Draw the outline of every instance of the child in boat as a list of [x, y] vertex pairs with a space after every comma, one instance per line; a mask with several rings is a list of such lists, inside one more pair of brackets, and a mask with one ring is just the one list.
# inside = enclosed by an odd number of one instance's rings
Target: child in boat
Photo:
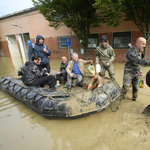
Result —
[[101, 70], [101, 67], [98, 61], [96, 61], [96, 74], [92, 79], [89, 84], [87, 90], [92, 90], [96, 88], [98, 88], [102, 86], [102, 79], [99, 74]]

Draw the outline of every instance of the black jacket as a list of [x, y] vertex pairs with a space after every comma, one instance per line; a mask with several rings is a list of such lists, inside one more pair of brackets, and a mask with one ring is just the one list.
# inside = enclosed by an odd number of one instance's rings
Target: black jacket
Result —
[[146, 83], [150, 88], [150, 69], [149, 71], [146, 75]]
[[142, 56], [142, 53], [138, 53], [137, 50], [136, 46], [131, 46], [125, 55], [125, 70], [128, 71], [134, 72], [135, 71], [140, 71], [141, 66], [150, 66], [150, 60], [144, 60]]
[[64, 63], [62, 62], [60, 66], [60, 74], [66, 73], [66, 67], [68, 66], [69, 62], [69, 61], [68, 59], [66, 63]]
[[31, 62], [29, 61], [25, 63], [25, 67], [26, 66], [24, 70], [23, 76], [22, 77], [22, 81], [23, 81], [25, 85], [29, 85], [34, 81], [39, 78], [44, 76], [46, 71], [45, 69], [42, 69], [41, 73], [37, 67], [37, 64], [32, 61]]

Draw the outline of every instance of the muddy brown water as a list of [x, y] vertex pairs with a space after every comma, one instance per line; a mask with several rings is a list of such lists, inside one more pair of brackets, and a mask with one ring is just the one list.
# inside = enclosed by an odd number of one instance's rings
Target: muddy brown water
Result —
[[[145, 83], [144, 88], [139, 89], [139, 95], [136, 103], [131, 101], [132, 96], [131, 95], [132, 93], [131, 88], [126, 96], [125, 100], [122, 101], [119, 111], [115, 112], [111, 111], [110, 107], [103, 111], [90, 115], [76, 119], [63, 118], [51, 117], [47, 118], [43, 117], [16, 99], [8, 94], [0, 90], [0, 150], [42, 150], [108, 150], [150, 150], [150, 117], [146, 117], [142, 113], [144, 109], [150, 102], [150, 89]], [[22, 64], [23, 63], [20, 58], [16, 58], [13, 62], [11, 58], [0, 57], [0, 77], [7, 76], [17, 77], [17, 72]], [[116, 74], [116, 79], [120, 86], [122, 86], [123, 73], [124, 63], [114, 63]], [[50, 65], [51, 63], [52, 70], [59, 70], [60, 60], [51, 60]], [[142, 67], [143, 72], [144, 76], [150, 68], [148, 67]], [[117, 105], [117, 101], [116, 103], [113, 105]]]

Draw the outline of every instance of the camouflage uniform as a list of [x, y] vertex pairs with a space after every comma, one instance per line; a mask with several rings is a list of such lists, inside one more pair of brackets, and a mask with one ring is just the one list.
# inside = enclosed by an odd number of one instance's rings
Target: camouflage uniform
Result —
[[150, 60], [146, 60], [142, 59], [142, 54], [140, 51], [138, 54], [136, 46], [131, 46], [133, 47], [130, 47], [128, 51], [125, 55], [125, 65], [124, 69], [123, 84], [122, 91], [123, 97], [123, 99], [125, 95], [129, 89], [132, 82], [132, 98], [135, 102], [136, 100], [139, 87], [139, 75], [141, 67], [140, 65], [149, 66], [150, 66]]
[[[100, 44], [96, 49], [95, 51], [96, 57], [96, 61], [99, 61], [101, 66], [101, 69], [100, 76], [104, 78], [105, 76], [106, 69], [108, 71], [110, 78], [114, 79], [115, 77], [115, 71], [114, 67], [112, 63], [115, 57], [114, 49], [108, 44], [104, 47]], [[106, 67], [106, 63], [110, 63], [110, 66]]]

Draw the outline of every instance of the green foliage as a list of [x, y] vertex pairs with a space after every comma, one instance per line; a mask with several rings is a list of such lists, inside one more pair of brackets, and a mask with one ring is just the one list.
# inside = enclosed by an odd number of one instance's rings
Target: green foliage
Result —
[[122, 5], [125, 7], [122, 7], [122, 11], [125, 15], [125, 20], [127, 20], [134, 21], [134, 22], [142, 33], [143, 33], [145, 38], [146, 38], [147, 40], [150, 35], [150, 1], [148, 0], [140, 1], [142, 0], [122, 0]]
[[[116, 26], [120, 24], [121, 17], [123, 17], [125, 21], [133, 21], [141, 32], [145, 35], [144, 36], [148, 41], [149, 43], [150, 35], [150, 0], [143, 0], [145, 1], [139, 0], [104, 0], [106, 1], [100, 0], [96, 0], [94, 7], [99, 11], [104, 10], [102, 11], [104, 18], [105, 16], [105, 24], [106, 22], [108, 26]], [[145, 50], [145, 55], [147, 54], [148, 44]]]
[[100, 0], [95, 0], [95, 2], [94, 7], [99, 11], [104, 10], [102, 11], [104, 18], [105, 16], [105, 24], [106, 22], [108, 26], [115, 26], [119, 25], [121, 21], [121, 17], [124, 17], [124, 20], [127, 21], [134, 21], [134, 22], [142, 33], [143, 33], [145, 38], [146, 38], [147, 40], [150, 35], [150, 1], [148, 0], [143, 1], [139, 0], [104, 0], [106, 1]]
[[34, 4], [34, 5], [45, 18], [45, 19], [49, 21], [49, 26], [54, 28], [57, 29], [62, 25], [64, 24], [68, 27], [72, 28], [72, 29], [76, 34], [78, 38], [85, 50], [87, 50], [88, 43], [88, 39], [90, 31], [89, 31], [91, 27], [94, 28], [101, 26], [99, 25], [102, 21], [102, 19], [99, 14], [96, 13], [96, 9], [91, 5], [95, 3], [95, 0], [32, 0]]
[[103, 23], [106, 23], [108, 27], [114, 27], [119, 25], [120, 24], [120, 20], [122, 16], [122, 12], [120, 11], [121, 9], [120, 0], [95, 0], [95, 4], [92, 5], [96, 8], [97, 12], [101, 12], [103, 19]]

